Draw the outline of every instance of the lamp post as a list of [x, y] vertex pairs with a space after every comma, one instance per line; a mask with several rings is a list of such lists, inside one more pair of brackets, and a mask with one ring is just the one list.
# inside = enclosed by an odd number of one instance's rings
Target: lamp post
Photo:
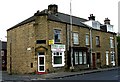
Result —
[[72, 37], [72, 8], [71, 1], [73, 0], [70, 0], [70, 37], [71, 41], [70, 39], [71, 51], [71, 65], [70, 69], [73, 71], [74, 68], [73, 63], [73, 50], [72, 46], [73, 48]]

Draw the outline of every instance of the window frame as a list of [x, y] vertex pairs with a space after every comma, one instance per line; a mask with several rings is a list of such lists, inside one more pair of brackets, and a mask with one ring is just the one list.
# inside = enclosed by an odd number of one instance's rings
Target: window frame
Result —
[[[52, 66], [55, 67], [61, 67], [65, 65], [64, 60], [65, 62], [64, 55], [64, 51], [59, 52], [57, 51], [53, 51], [52, 54]], [[62, 63], [60, 64], [56, 64], [54, 63], [55, 61], [54, 57], [56, 56], [60, 56], [62, 57]], [[53, 53], [58, 53], [60, 54], [58, 55], [56, 54], [56, 55]], [[63, 54], [60, 55], [61, 52]]]
[[89, 34], [86, 34], [85, 37], [85, 42], [86, 46], [89, 46], [90, 44], [89, 38]]
[[[74, 53], [74, 57], [75, 65], [82, 65], [85, 64], [83, 65], [87, 64], [87, 57], [87, 52], [85, 51], [75, 51]], [[78, 56], [76, 58], [76, 53], [78, 53]], [[75, 61], [78, 60], [77, 62]], [[85, 57], [84, 55], [85, 55], [86, 55]], [[84, 53], [85, 53], [86, 54], [84, 54]], [[76, 59], [77, 58], [79, 59]]]
[[114, 48], [114, 38], [112, 37], [110, 37], [110, 48]]
[[[79, 63], [79, 64], [83, 64], [83, 60], [84, 62], [83, 57], [83, 52], [82, 52], [80, 51], [79, 54], [79, 58], [78, 56], [79, 60], [78, 59]], [[80, 55], [80, 52], [82, 53]], [[82, 59], [82, 60], [81, 61], [81, 59]]]
[[99, 47], [100, 47], [100, 37], [98, 36], [96, 36], [96, 46]]
[[[79, 55], [78, 52], [75, 52], [75, 64], [78, 64], [78, 59]], [[77, 53], [77, 54], [76, 55], [76, 53]]]
[[78, 45], [79, 43], [79, 33], [77, 32], [73, 32], [73, 43], [74, 45]]
[[[54, 29], [54, 42], [57, 43], [61, 43], [61, 34], [61, 29]], [[57, 35], [59, 40], [60, 40], [60, 41], [56, 41], [55, 35]], [[60, 32], [60, 33], [55, 32], [58, 31]], [[59, 39], [59, 38], [60, 38], [60, 39]]]
[[[86, 52], [83, 52], [83, 59], [84, 57], [83, 61], [84, 59], [83, 63], [86, 64], [87, 64], [87, 56]], [[86, 60], [86, 61], [85, 62], [85, 60]]]

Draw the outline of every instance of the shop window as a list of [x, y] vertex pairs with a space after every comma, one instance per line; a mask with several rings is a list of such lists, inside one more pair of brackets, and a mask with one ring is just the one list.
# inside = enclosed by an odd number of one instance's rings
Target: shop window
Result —
[[52, 52], [52, 63], [53, 67], [59, 67], [64, 66], [64, 52]]
[[54, 30], [54, 39], [55, 43], [60, 43], [61, 41], [61, 30], [55, 29]]

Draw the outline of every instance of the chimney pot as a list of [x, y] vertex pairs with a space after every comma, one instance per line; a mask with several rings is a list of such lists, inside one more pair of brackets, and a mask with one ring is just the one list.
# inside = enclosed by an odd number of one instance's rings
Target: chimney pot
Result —
[[110, 19], [106, 18], [105, 17], [104, 24], [109, 24], [110, 26]]
[[87, 18], [90, 20], [95, 20], [95, 16], [92, 15], [94, 14], [90, 14], [90, 17]]
[[48, 7], [48, 13], [51, 14], [56, 14], [58, 11], [58, 6], [55, 4], [50, 4]]

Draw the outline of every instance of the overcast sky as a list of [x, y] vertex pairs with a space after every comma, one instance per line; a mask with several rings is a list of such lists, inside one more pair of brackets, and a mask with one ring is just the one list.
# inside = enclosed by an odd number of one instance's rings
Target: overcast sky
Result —
[[[7, 34], [6, 30], [28, 18], [36, 13], [37, 10], [43, 11], [41, 10], [47, 9], [49, 4], [57, 4], [58, 6], [58, 11], [63, 13], [70, 14], [70, 0], [0, 0], [0, 40], [6, 41], [6, 40], [5, 36], [7, 36]], [[108, 17], [111, 21], [111, 24], [114, 25], [114, 31], [117, 32], [118, 32], [118, 4], [119, 0], [72, 0], [72, 15], [83, 18], [88, 19], [88, 17], [91, 13], [92, 14], [96, 17], [95, 19], [103, 24], [104, 23], [104, 19]]]

